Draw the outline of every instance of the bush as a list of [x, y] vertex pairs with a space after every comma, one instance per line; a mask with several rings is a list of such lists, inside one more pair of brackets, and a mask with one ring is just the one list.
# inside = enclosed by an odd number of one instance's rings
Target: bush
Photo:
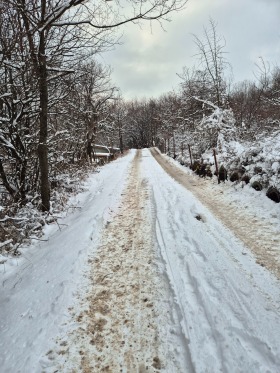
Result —
[[247, 184], [249, 184], [250, 180], [250, 179], [249, 175], [244, 175], [241, 180], [242, 181], [246, 183]]
[[261, 174], [262, 172], [262, 167], [256, 166], [254, 168], [254, 173], [257, 174]]
[[194, 161], [191, 168], [195, 173], [198, 173], [198, 171], [200, 167], [200, 162], [198, 161]]
[[280, 193], [276, 188], [271, 186], [267, 191], [266, 196], [272, 200], [273, 201], [277, 203], [279, 203], [280, 201]]
[[206, 177], [207, 172], [206, 169], [206, 164], [201, 164], [199, 169], [198, 171], [198, 175], [202, 177]]
[[221, 165], [219, 169], [219, 179], [220, 181], [224, 181], [227, 180], [227, 171], [223, 165]]
[[234, 171], [230, 176], [230, 181], [232, 182], [239, 181], [240, 177], [239, 173], [236, 171]]
[[211, 166], [207, 166], [206, 172], [206, 176], [210, 177], [211, 179], [213, 175], [211, 170], [210, 167]]
[[251, 185], [251, 187], [257, 191], [261, 191], [263, 188], [262, 189], [262, 184], [258, 181], [254, 181]]

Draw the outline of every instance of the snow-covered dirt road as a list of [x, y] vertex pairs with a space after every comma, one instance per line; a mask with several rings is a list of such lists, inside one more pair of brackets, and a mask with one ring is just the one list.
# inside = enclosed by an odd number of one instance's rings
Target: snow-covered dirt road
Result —
[[231, 232], [224, 228], [202, 204], [187, 190], [166, 175], [165, 171], [148, 158], [143, 165], [144, 175], [150, 184], [155, 207], [156, 235], [158, 246], [162, 254], [182, 315], [181, 325], [185, 335], [188, 338], [192, 361], [196, 372], [278, 372], [280, 364], [280, 325], [279, 282], [258, 264], [253, 256]]
[[[71, 337], [67, 344], [67, 359], [58, 367], [58, 371], [68, 371], [72, 367], [75, 371], [90, 372], [152, 372], [157, 371], [164, 367], [170, 372], [187, 372], [188, 364], [184, 346], [186, 341], [180, 328], [175, 332], [171, 332], [165, 326], [175, 330], [179, 325], [179, 319], [167, 279], [160, 275], [153, 243], [152, 221], [150, 216], [149, 191], [147, 183], [140, 174], [141, 160], [141, 153], [138, 151], [133, 162], [118, 211], [106, 224], [98, 251], [89, 259], [92, 264], [89, 274], [91, 282], [86, 300], [81, 296], [83, 307], [77, 318], [82, 325]], [[82, 358], [77, 361], [74, 350], [82, 351]]]
[[[239, 183], [239, 188], [234, 189], [232, 185], [226, 187], [223, 183], [220, 185], [215, 185], [204, 178], [200, 178], [196, 175], [190, 173], [186, 178], [186, 168], [181, 166], [168, 157], [163, 157], [158, 150], [152, 149], [151, 151], [154, 157], [167, 173], [179, 183], [190, 191], [227, 227], [248, 247], [254, 252], [259, 264], [266, 267], [276, 275], [280, 280], [280, 211], [279, 206], [256, 191], [250, 188], [250, 194], [247, 186], [246, 193], [243, 193]], [[263, 202], [258, 206], [259, 198]]]
[[[2, 271], [1, 310], [0, 371], [4, 373], [105, 372], [218, 373], [278, 373], [280, 365], [280, 290], [277, 276], [278, 265], [271, 267], [265, 262], [270, 271], [258, 264], [259, 258], [253, 247], [249, 250], [239, 238], [217, 220], [205, 206], [211, 207], [211, 197], [203, 193], [202, 203], [188, 190], [187, 179], [191, 185], [194, 179], [182, 170], [177, 170], [169, 163], [167, 171], [174, 177], [182, 172], [180, 184], [167, 174], [159, 164], [163, 159], [153, 151], [157, 159], [147, 149], [140, 151], [131, 151], [129, 155], [106, 166], [90, 180], [88, 193], [79, 197], [81, 209], [66, 218], [63, 231], [52, 232], [48, 241], [30, 250], [18, 261], [15, 269]], [[277, 231], [274, 235], [275, 248], [279, 242]]]

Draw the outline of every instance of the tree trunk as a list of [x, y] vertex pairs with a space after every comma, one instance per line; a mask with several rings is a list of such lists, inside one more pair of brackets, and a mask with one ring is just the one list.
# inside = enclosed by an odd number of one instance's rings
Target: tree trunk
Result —
[[0, 157], [0, 177], [1, 175], [3, 185], [16, 202], [17, 202], [18, 199], [16, 195], [16, 191], [12, 187], [8, 181], [4, 169], [1, 159]]
[[120, 126], [119, 128], [119, 137], [120, 151], [122, 155], [123, 153], [123, 143], [122, 130]]
[[191, 148], [189, 144], [188, 145], [189, 153], [190, 157], [190, 161], [191, 169], [193, 165], [192, 158]]
[[45, 51], [45, 31], [42, 31], [40, 36], [39, 57], [39, 79], [40, 101], [40, 118], [39, 116], [40, 124], [39, 136], [38, 155], [40, 171], [40, 190], [41, 194], [42, 206], [41, 206], [43, 211], [49, 211], [50, 207], [50, 190], [48, 172], [49, 174], [48, 155], [48, 148], [47, 144], [48, 130], [48, 96], [47, 75], [47, 71]]
[[220, 184], [220, 180], [219, 173], [218, 164], [216, 155], [216, 151], [214, 147], [213, 152], [214, 158], [216, 171], [218, 182], [218, 184]]

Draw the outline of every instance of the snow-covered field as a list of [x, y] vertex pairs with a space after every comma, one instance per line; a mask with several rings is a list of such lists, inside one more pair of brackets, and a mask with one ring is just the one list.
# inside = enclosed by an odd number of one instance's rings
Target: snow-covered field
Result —
[[[154, 372], [178, 373], [255, 372], [278, 373], [280, 364], [280, 290], [275, 268], [270, 267], [264, 256], [265, 267], [257, 263], [259, 254], [244, 245], [239, 234], [235, 235], [211, 214], [215, 212], [221, 221], [223, 216], [218, 210], [206, 208], [207, 196], [202, 194], [203, 204], [192, 193], [169, 176], [160, 166], [148, 149], [137, 152], [133, 151], [103, 168], [88, 179], [88, 191], [76, 197], [76, 205], [82, 207], [60, 222], [61, 231], [54, 225], [45, 234], [46, 242], [40, 242], [25, 250], [21, 258], [11, 260], [1, 265], [1, 324], [0, 359], [1, 373], [80, 372]], [[279, 233], [277, 222], [280, 207], [259, 193], [258, 204], [252, 205], [254, 195], [250, 191], [210, 184], [210, 190], [223, 194], [224, 201], [239, 206], [246, 202], [239, 210], [240, 220], [239, 225], [243, 225], [243, 216], [254, 214], [256, 223], [266, 218], [274, 233], [273, 257], [279, 258]], [[195, 191], [194, 185], [200, 187], [200, 179], [190, 175], [183, 166], [175, 171], [188, 181]], [[229, 220], [231, 215], [236, 219], [234, 207], [228, 210]], [[258, 244], [262, 247], [262, 241], [258, 237]], [[211, 195], [208, 202], [211, 208]]]

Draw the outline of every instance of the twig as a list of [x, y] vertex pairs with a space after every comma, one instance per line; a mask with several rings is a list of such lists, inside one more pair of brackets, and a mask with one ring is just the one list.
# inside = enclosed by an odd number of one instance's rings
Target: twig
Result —
[[21, 221], [27, 221], [30, 219], [26, 218], [15, 218], [7, 216], [6, 215], [4, 219], [0, 219], [0, 222], [4, 222], [8, 220]]
[[4, 246], [8, 245], [8, 244], [13, 242], [13, 239], [10, 239], [2, 243], [0, 243], [0, 248], [4, 247]]
[[48, 242], [50, 240], [46, 239], [42, 239], [35, 237], [30, 237], [28, 238], [32, 239], [44, 242]]
[[104, 276], [103, 277], [100, 282], [103, 282], [105, 278], [115, 273], [109, 273]]

